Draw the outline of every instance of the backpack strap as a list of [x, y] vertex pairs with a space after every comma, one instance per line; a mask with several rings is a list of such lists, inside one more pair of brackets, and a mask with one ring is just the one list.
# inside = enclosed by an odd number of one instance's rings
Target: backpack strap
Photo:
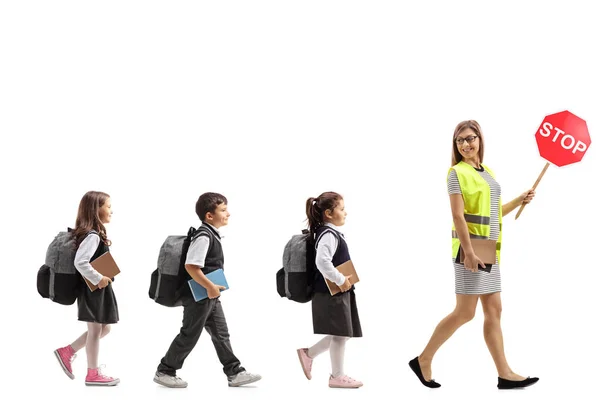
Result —
[[202, 224], [193, 234], [190, 241], [190, 244], [199, 237], [202, 236], [208, 237], [209, 241], [209, 246], [208, 251], [207, 253], [211, 251], [213, 245], [214, 239], [214, 233], [209, 230], [211, 229], [204, 227]]
[[[89, 230], [82, 239], [81, 242], [86, 239], [89, 235], [94, 234], [100, 236], [98, 232], [94, 230]], [[71, 232], [71, 237], [74, 242], [76, 240], [75, 236], [73, 232]], [[102, 243], [102, 240], [99, 241]]]
[[103, 244], [105, 244], [102, 239], [102, 238], [98, 232], [94, 230], [89, 230], [91, 231], [87, 232], [82, 241], [86, 239], [88, 236], [92, 235], [96, 235], [98, 236], [100, 240], [98, 248], [102, 247]]
[[[341, 240], [340, 235], [336, 230], [328, 227], [321, 232], [315, 240], [315, 251], [317, 248], [318, 244], [320, 240], [324, 235], [325, 233], [330, 232], [338, 239], [338, 248], [339, 246], [339, 241]], [[336, 250], [337, 252], [337, 247]]]

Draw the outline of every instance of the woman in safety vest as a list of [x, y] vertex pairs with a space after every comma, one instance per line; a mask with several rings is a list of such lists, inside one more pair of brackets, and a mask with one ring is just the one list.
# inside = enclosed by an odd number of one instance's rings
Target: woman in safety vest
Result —
[[[484, 338], [498, 371], [498, 389], [522, 388], [536, 383], [539, 378], [519, 376], [509, 367], [504, 351], [502, 331], [500, 322], [501, 308], [501, 281], [499, 265], [502, 234], [502, 218], [519, 206], [530, 202], [535, 194], [534, 190], [529, 190], [505, 204], [501, 203], [501, 189], [492, 170], [488, 166], [483, 164], [484, 142], [480, 126], [476, 121], [468, 120], [458, 124], [454, 132], [453, 141], [452, 165], [448, 173], [447, 183], [453, 218], [452, 241], [452, 256], [455, 274], [456, 308], [438, 324], [429, 342], [421, 354], [408, 363], [423, 385], [434, 388], [442, 386], [431, 378], [431, 365], [433, 357], [442, 344], [453, 335], [456, 330], [474, 317], [478, 300], [481, 299], [484, 315]], [[489, 248], [492, 259], [487, 262], [482, 261], [484, 248]], [[476, 244], [478, 249], [478, 254], [473, 250]]]

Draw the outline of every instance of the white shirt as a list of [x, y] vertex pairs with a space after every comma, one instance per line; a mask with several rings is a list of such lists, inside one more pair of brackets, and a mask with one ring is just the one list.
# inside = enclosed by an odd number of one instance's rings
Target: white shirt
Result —
[[93, 284], [97, 286], [103, 276], [90, 265], [90, 261], [100, 244], [100, 237], [96, 234], [89, 234], [81, 243], [78, 248], [75, 256], [74, 265], [81, 275]]
[[[210, 240], [208, 236], [202, 235], [195, 238], [191, 243], [187, 253], [186, 258], [185, 264], [194, 265], [204, 269], [205, 260], [209, 248]], [[218, 229], [211, 225], [203, 222], [203, 225], [208, 225], [216, 231], [220, 235], [216, 236], [211, 232], [216, 239], [220, 241], [219, 237], [223, 238], [222, 237]]]
[[[332, 262], [332, 259], [337, 249], [338, 243], [337, 237], [332, 232], [326, 232], [321, 237], [318, 243], [316, 251], [316, 264], [317, 268], [325, 278], [335, 283], [339, 286], [345, 282], [345, 276], [337, 270], [335, 268]], [[326, 223], [325, 226], [329, 227], [341, 233], [338, 227], [330, 223]]]

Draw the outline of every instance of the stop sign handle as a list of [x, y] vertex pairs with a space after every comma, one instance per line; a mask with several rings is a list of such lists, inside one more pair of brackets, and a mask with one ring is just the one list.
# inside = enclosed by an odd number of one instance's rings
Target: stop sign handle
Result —
[[[550, 164], [551, 163], [547, 162], [541, 173], [537, 179], [532, 189], [535, 190], [537, 186], [541, 180], [544, 174], [548, 168]], [[518, 218], [526, 205], [526, 203], [522, 203], [515, 217], [515, 220], [518, 219]]]

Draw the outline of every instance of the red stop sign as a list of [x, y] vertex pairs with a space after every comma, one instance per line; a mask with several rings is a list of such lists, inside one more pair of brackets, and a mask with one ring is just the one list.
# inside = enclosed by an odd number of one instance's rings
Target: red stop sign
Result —
[[578, 117], [568, 111], [563, 111], [558, 113], [546, 116], [540, 126], [535, 136], [540, 154], [543, 158], [559, 167], [579, 162], [591, 144], [591, 140], [585, 120]]

